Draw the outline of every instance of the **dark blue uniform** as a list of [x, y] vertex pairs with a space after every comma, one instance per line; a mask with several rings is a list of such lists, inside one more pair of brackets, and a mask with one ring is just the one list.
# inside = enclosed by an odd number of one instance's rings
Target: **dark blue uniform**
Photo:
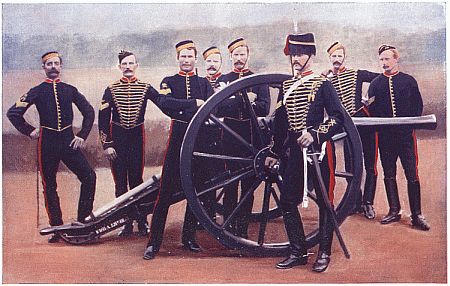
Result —
[[[153, 246], [153, 251], [158, 252], [161, 244], [171, 198], [172, 194], [182, 192], [180, 173], [180, 153], [182, 142], [190, 120], [197, 110], [196, 99], [206, 100], [213, 92], [211, 85], [205, 78], [199, 77], [192, 72], [186, 73], [180, 71], [178, 74], [164, 78], [161, 84], [160, 93], [169, 95], [176, 99], [185, 100], [189, 107], [176, 111], [161, 107], [164, 112], [172, 118], [171, 122], [170, 131], [163, 167], [160, 189], [153, 213], [150, 231], [150, 238], [147, 246]], [[195, 240], [195, 232], [197, 220], [187, 204], [183, 226], [182, 243]], [[202, 139], [197, 139], [201, 142]]]
[[[308, 73], [302, 78], [303, 83], [287, 96], [283, 96], [298, 79], [294, 78], [283, 82], [283, 89], [278, 100], [274, 122], [274, 144], [271, 150], [280, 158], [286, 158], [281, 160], [283, 172], [283, 184], [281, 190], [280, 203], [291, 249], [291, 253], [297, 257], [301, 257], [306, 254], [305, 236], [302, 221], [297, 207], [303, 196], [303, 162], [302, 151], [297, 142], [303, 130], [307, 129], [314, 139], [315, 150], [320, 150], [322, 143], [326, 144], [325, 155], [320, 165], [321, 172], [328, 194], [328, 198], [333, 205], [335, 178], [334, 179], [335, 162], [334, 146], [328, 140], [342, 128], [343, 117], [332, 98], [338, 96], [331, 82], [320, 76]], [[318, 198], [319, 212], [320, 251], [330, 255], [333, 231], [333, 225], [325, 205], [317, 178], [313, 175], [312, 177], [315, 190]], [[307, 174], [314, 174], [313, 166], [309, 165]], [[324, 122], [324, 110], [328, 115], [328, 119]]]
[[78, 207], [78, 221], [82, 222], [92, 212], [95, 191], [96, 175], [80, 150], [74, 150], [69, 145], [74, 138], [72, 127], [73, 117], [72, 104], [75, 104], [83, 116], [82, 128], [76, 135], [86, 140], [93, 124], [94, 118], [94, 110], [86, 99], [75, 87], [62, 82], [58, 79], [54, 81], [47, 79], [46, 81], [31, 89], [16, 102], [8, 111], [7, 115], [12, 124], [23, 134], [29, 136], [35, 128], [24, 120], [23, 115], [31, 105], [35, 105], [39, 113], [40, 123], [39, 152], [38, 156], [44, 190], [45, 204], [51, 226], [63, 224], [62, 214], [59, 199], [57, 192], [56, 175], [60, 160], [75, 174], [81, 182], [81, 190]]
[[[364, 70], [357, 70], [344, 68], [330, 78], [330, 79], [339, 96], [344, 107], [351, 116], [356, 117], [365, 117], [370, 116], [369, 108], [363, 105], [362, 100], [362, 86], [364, 82], [369, 83], [380, 74]], [[358, 132], [362, 141], [364, 160], [364, 166], [366, 171], [366, 175], [364, 191], [364, 196], [361, 201], [362, 196], [360, 192], [359, 198], [356, 202], [356, 208], [359, 209], [361, 204], [368, 205], [373, 205], [376, 187], [377, 171], [376, 167], [378, 152], [378, 136], [375, 130], [366, 127], [358, 128]], [[345, 170], [351, 172], [352, 159], [348, 144], [344, 144]]]
[[[379, 128], [379, 139], [380, 157], [383, 169], [385, 185], [390, 208], [390, 213], [398, 213], [400, 210], [400, 204], [396, 179], [396, 163], [398, 158], [400, 158], [408, 184], [408, 193], [412, 217], [414, 223], [414, 218], [421, 215], [420, 194], [420, 186], [418, 172], [418, 165], [417, 142], [415, 133], [412, 127], [408, 126], [391, 126]], [[423, 101], [416, 80], [411, 76], [402, 72], [398, 72], [393, 74], [382, 74], [373, 80], [369, 88], [369, 97], [376, 97], [373, 106], [373, 116], [378, 117], [398, 117], [421, 116], [423, 109]]]
[[[220, 107], [220, 112], [224, 117], [224, 123], [248, 142], [253, 144], [251, 121], [248, 107], [244, 102], [242, 95], [239, 93], [223, 102]], [[246, 91], [248, 93], [252, 92], [256, 94], [256, 98], [252, 105], [252, 107], [257, 116], [263, 117], [268, 115], [270, 104], [270, 97], [268, 84], [267, 85], [256, 86]], [[238, 236], [247, 237], [247, 231], [253, 205], [253, 195], [247, 199], [245, 203], [241, 208], [236, 221], [230, 223], [230, 227]], [[237, 206], [238, 180], [224, 187], [224, 196], [223, 200], [224, 208], [224, 219], [226, 219]], [[246, 157], [250, 155], [248, 150], [240, 144], [231, 136], [227, 133], [224, 133], [223, 140], [223, 148], [224, 154], [239, 157]], [[217, 82], [229, 83], [254, 73], [246, 69], [241, 71], [234, 71], [220, 77]], [[253, 178], [241, 180], [241, 198], [247, 193], [253, 182]], [[242, 164], [234, 162], [227, 162], [226, 169], [233, 171], [242, 168]]]

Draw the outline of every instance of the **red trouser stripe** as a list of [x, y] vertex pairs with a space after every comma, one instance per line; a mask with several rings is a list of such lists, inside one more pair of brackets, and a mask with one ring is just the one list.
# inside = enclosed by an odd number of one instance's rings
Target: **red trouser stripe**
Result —
[[[116, 174], [115, 174], [112, 162], [112, 159], [110, 162], [110, 167], [113, 178], [115, 185], [117, 185], [116, 178]], [[112, 135], [112, 122], [110, 122], [109, 127], [110, 133], [109, 131], [110, 135], [109, 133], [111, 139], [113, 138]]]
[[42, 182], [43, 188], [43, 192], [45, 203], [46, 213], [47, 211], [48, 216], [50, 219], [51, 222], [52, 220], [50, 211], [48, 207], [48, 202], [46, 190], [46, 184], [43, 171], [42, 158], [42, 137], [43, 129], [41, 128], [40, 130], [38, 142], [38, 158], [39, 168], [41, 175]]
[[171, 120], [171, 123], [169, 131], [168, 139], [166, 144], [166, 148], [164, 156], [162, 173], [161, 174], [160, 188], [154, 205], [154, 209], [153, 212], [154, 212], [159, 201], [160, 196], [162, 189], [162, 183], [164, 175], [164, 164], [166, 160], [167, 153], [169, 148], [170, 140], [172, 135], [174, 120]]
[[377, 166], [378, 156], [378, 132], [375, 132], [375, 156], [374, 167], [373, 165], [374, 169], [374, 172], [375, 176], [378, 176]]
[[145, 164], [145, 140], [146, 142], [145, 137], [145, 131], [144, 124], [141, 125], [142, 131], [142, 161], [141, 172], [141, 176], [143, 175]]
[[[165, 154], [164, 153], [163, 167], [161, 175], [160, 186], [157, 197], [154, 204], [153, 213], [154, 215], [157, 206], [159, 202], [160, 197], [162, 190], [162, 183], [164, 176], [164, 163], [165, 163], [169, 147], [170, 141], [172, 134], [174, 122], [174, 120], [171, 120], [171, 121], [168, 138], [167, 140]], [[150, 228], [150, 241], [152, 238], [152, 228], [151, 230], [152, 225], [151, 223]]]
[[328, 140], [326, 144], [326, 145], [328, 160], [329, 169], [330, 173], [329, 188], [328, 192], [329, 199], [332, 205], [333, 205], [334, 196], [335, 180], [334, 160], [333, 157], [333, 151], [331, 143]]
[[413, 130], [412, 135], [413, 135], [414, 145], [414, 150], [416, 162], [416, 176], [418, 182], [419, 180], [418, 167], [419, 159], [417, 145], [417, 140], [415, 132], [415, 130]]

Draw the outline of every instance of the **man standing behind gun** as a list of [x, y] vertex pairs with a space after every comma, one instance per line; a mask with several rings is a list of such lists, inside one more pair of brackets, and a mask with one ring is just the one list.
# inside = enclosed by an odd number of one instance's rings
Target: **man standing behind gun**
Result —
[[[285, 55], [289, 55], [294, 78], [283, 82], [283, 90], [279, 97], [274, 120], [274, 144], [272, 148], [273, 156], [279, 158], [284, 158], [283, 150], [288, 153], [287, 160], [280, 163], [285, 164], [283, 175], [283, 183], [280, 192], [280, 202], [286, 230], [290, 244], [290, 256], [275, 266], [280, 269], [286, 269], [301, 265], [306, 265], [308, 260], [307, 253], [306, 240], [301, 217], [298, 210], [298, 205], [306, 190], [301, 187], [309, 174], [315, 174], [311, 165], [304, 170], [306, 155], [302, 150], [312, 145], [317, 150], [322, 150], [320, 168], [328, 196], [324, 198], [322, 194], [317, 176], [312, 176], [315, 191], [319, 208], [319, 251], [312, 270], [316, 272], [322, 272], [326, 270], [330, 261], [331, 249], [333, 234], [333, 225], [330, 212], [326, 207], [325, 200], [330, 200], [331, 206], [333, 203], [335, 182], [334, 177], [335, 162], [334, 145], [329, 141], [342, 127], [343, 115], [339, 112], [338, 96], [331, 82], [311, 71], [312, 59], [316, 52], [315, 42], [313, 33], [288, 35], [284, 51]], [[279, 162], [275, 158], [267, 157], [265, 164], [267, 168], [272, 168]], [[324, 110], [328, 115], [328, 119], [324, 121]], [[321, 148], [324, 144], [326, 148]]]
[[[150, 237], [143, 258], [147, 260], [153, 259], [160, 249], [162, 243], [164, 230], [171, 198], [172, 195], [182, 190], [180, 174], [180, 152], [183, 139], [188, 126], [189, 122], [199, 106], [201, 106], [206, 99], [214, 93], [209, 82], [204, 78], [197, 76], [194, 70], [197, 59], [197, 50], [193, 41], [187, 40], [175, 45], [179, 67], [179, 72], [175, 75], [167, 77], [162, 80], [160, 93], [172, 96], [177, 99], [183, 100], [192, 106], [190, 108], [180, 112], [166, 112], [172, 119], [168, 144], [164, 161], [160, 189], [153, 213], [150, 231]], [[197, 222], [196, 218], [187, 204], [185, 214], [182, 235], [182, 243], [184, 248], [194, 252], [200, 252], [201, 248], [197, 243], [195, 237]]]
[[[411, 214], [411, 222], [413, 227], [420, 230], [428, 231], [430, 227], [421, 212], [421, 202], [420, 185], [418, 173], [418, 164], [417, 141], [414, 129], [409, 126], [390, 126], [379, 129], [379, 139], [380, 157], [384, 174], [384, 180], [387, 197], [389, 205], [389, 213], [381, 219], [381, 224], [388, 224], [394, 222], [399, 221], [401, 217], [400, 210], [401, 210], [396, 179], [396, 162], [399, 157], [405, 173], [407, 181], [407, 188]], [[384, 72], [372, 81], [369, 87], [369, 97], [376, 97], [373, 105], [374, 116], [379, 117], [398, 117], [421, 116], [423, 109], [423, 101], [416, 80], [410, 75], [400, 72], [398, 63], [399, 59], [399, 53], [395, 47], [388, 45], [381, 45], [378, 50], [379, 56], [379, 62]]]
[[[356, 117], [365, 117], [370, 116], [368, 107], [363, 104], [362, 99], [362, 86], [364, 82], [369, 83], [380, 74], [364, 70], [358, 70], [347, 68], [344, 63], [346, 58], [346, 48], [340, 43], [335, 41], [327, 50], [332, 68], [322, 74], [329, 78], [337, 92], [344, 107], [351, 116]], [[356, 203], [356, 212], [362, 210], [366, 218], [371, 219], [375, 219], [375, 213], [373, 205], [376, 187], [377, 173], [377, 167], [376, 169], [378, 150], [378, 143], [377, 133], [369, 127], [357, 128], [362, 142], [364, 159], [364, 163], [366, 174], [364, 190], [364, 195], [363, 197], [360, 190]], [[352, 160], [348, 145], [344, 143], [344, 152], [346, 171], [350, 171], [351, 161]]]
[[[219, 84], [217, 80], [221, 75], [222, 58], [220, 50], [215, 46], [207, 48], [202, 54], [205, 62], [206, 77], [214, 91], [219, 91]], [[201, 132], [209, 136], [203, 140], [202, 140], [200, 148], [205, 152], [218, 154], [222, 152], [222, 132], [220, 128], [212, 125], [203, 125]], [[216, 174], [224, 171], [224, 165], [217, 162], [206, 159], [196, 158], [198, 164], [202, 166], [203, 171], [198, 174], [197, 179], [204, 182], [211, 178]], [[216, 192], [210, 192], [203, 196], [203, 202], [210, 217], [215, 220], [216, 218]], [[203, 229], [200, 225], [199, 229]]]
[[[250, 115], [250, 111], [244, 101], [242, 91], [227, 100], [220, 108], [220, 112], [224, 114], [224, 123], [250, 143], [252, 143], [252, 132]], [[224, 85], [254, 73], [248, 69], [249, 52], [249, 48], [246, 42], [243, 38], [239, 38], [228, 44], [228, 49], [233, 67], [232, 72], [222, 76], [218, 79], [219, 85]], [[237, 219], [227, 226], [230, 231], [243, 238], [248, 238], [248, 227], [252, 210], [254, 197], [249, 196], [237, 215]], [[260, 117], [267, 116], [270, 106], [269, 89], [268, 85], [262, 85], [246, 91], [249, 97], [254, 97], [252, 107], [256, 115]], [[224, 219], [225, 221], [237, 205], [238, 180], [224, 187], [224, 196], [223, 200], [224, 210]], [[237, 144], [233, 137], [225, 132], [223, 142], [224, 154], [233, 156], [244, 157], [248, 156], [248, 150], [241, 145]], [[253, 182], [252, 178], [241, 180], [241, 199], [245, 195]], [[233, 162], [227, 162], [227, 168], [234, 170], [240, 168], [240, 164]]]
[[[123, 77], [106, 88], [101, 103], [98, 122], [101, 142], [106, 156], [111, 163], [111, 169], [115, 184], [115, 196], [119, 197], [128, 191], [128, 185], [131, 190], [143, 182], [143, 173], [145, 162], [145, 137], [144, 118], [148, 99], [161, 108], [177, 111], [190, 106], [190, 104], [173, 98], [169, 96], [162, 96], [149, 84], [141, 81], [134, 76], [139, 65], [135, 55], [128, 51], [121, 51], [118, 56], [119, 60], [118, 68], [122, 73]], [[138, 225], [138, 231], [141, 236], [146, 236], [149, 230], [146, 214], [141, 214], [137, 208], [135, 213], [130, 215], [136, 218]], [[133, 219], [119, 232], [119, 236], [130, 236], [133, 232]]]
[[[74, 87], [61, 81], [59, 77], [62, 67], [62, 59], [58, 52], [54, 51], [42, 55], [42, 66], [47, 77], [43, 83], [31, 89], [18, 100], [7, 112], [7, 116], [11, 122], [21, 133], [34, 139], [39, 139], [38, 146], [38, 158], [44, 191], [45, 205], [51, 226], [63, 225], [62, 213], [57, 189], [56, 174], [61, 160], [77, 177], [81, 183], [81, 189], [78, 207], [77, 221], [84, 223], [85, 219], [92, 211], [95, 192], [96, 175], [79, 148], [83, 145], [89, 134], [93, 124], [95, 114], [93, 108], [83, 95]], [[40, 128], [35, 128], [25, 121], [23, 116], [32, 104], [36, 105], [40, 121]], [[77, 106], [83, 116], [82, 129], [74, 136], [72, 127], [73, 117], [73, 103]], [[61, 236], [57, 233], [49, 238], [48, 243], [58, 242]]]

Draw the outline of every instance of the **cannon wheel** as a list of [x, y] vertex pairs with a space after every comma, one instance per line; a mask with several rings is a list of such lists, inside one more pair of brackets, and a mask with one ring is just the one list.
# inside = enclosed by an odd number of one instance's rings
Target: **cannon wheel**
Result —
[[[279, 201], [274, 187], [279, 186], [280, 182], [265, 172], [262, 166], [269, 147], [262, 133], [264, 132], [252, 108], [249, 108], [251, 115], [251, 121], [254, 141], [248, 142], [234, 132], [215, 115], [218, 107], [222, 102], [240, 91], [246, 105], [251, 106], [246, 90], [252, 87], [260, 85], [280, 85], [292, 76], [280, 74], [255, 74], [235, 81], [208, 99], [191, 120], [185, 135], [180, 155], [180, 166], [182, 185], [190, 207], [204, 228], [227, 248], [239, 250], [253, 255], [264, 256], [279, 256], [288, 254], [289, 245], [288, 241], [280, 242], [266, 241], [266, 234], [269, 218], [276, 216], [277, 209], [270, 208], [268, 203], [272, 200], [278, 207]], [[253, 184], [250, 189], [249, 193], [254, 193], [262, 191], [262, 207], [257, 239], [248, 239], [236, 236], [225, 227], [225, 222], [221, 224], [210, 216], [204, 205], [202, 196], [210, 192], [219, 193], [216, 197], [217, 204], [224, 193], [219, 191], [226, 185], [241, 178], [253, 178]], [[358, 132], [351, 118], [340, 103], [341, 111], [344, 116], [343, 132], [338, 140], [344, 139], [348, 142], [353, 158], [351, 172], [336, 172], [334, 176], [344, 178], [348, 183], [339, 202], [335, 201], [337, 221], [340, 225], [353, 211], [357, 195], [360, 190], [362, 170], [362, 147]], [[220, 128], [223, 132], [235, 137], [237, 142], [247, 147], [252, 155], [245, 158], [238, 158], [221, 154], [210, 154], [196, 150], [196, 142], [200, 136], [200, 131], [206, 122], [212, 123]], [[217, 175], [221, 179], [205, 189], [196, 185], [194, 178], [195, 169], [192, 161], [199, 157], [217, 161], [237, 160], [248, 163], [248, 167], [236, 172]], [[318, 243], [318, 230], [316, 228], [306, 235], [308, 248], [312, 247]], [[230, 216], [235, 215], [248, 196], [243, 196]], [[263, 183], [264, 188], [257, 188]]]

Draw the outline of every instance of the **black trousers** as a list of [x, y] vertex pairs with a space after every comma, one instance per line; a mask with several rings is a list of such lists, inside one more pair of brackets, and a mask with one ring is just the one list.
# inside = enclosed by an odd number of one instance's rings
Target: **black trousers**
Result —
[[[238, 181], [236, 181], [225, 186], [224, 191], [223, 203], [224, 207], [224, 219], [227, 219], [231, 212], [236, 208], [238, 200], [238, 184], [241, 183], [241, 200], [249, 190], [254, 180], [252, 177]], [[245, 234], [249, 223], [253, 207], [254, 197], [252, 193], [246, 200], [240, 209], [235, 221], [230, 222], [232, 228], [241, 228], [242, 234]], [[223, 149], [225, 155], [240, 157], [245, 158], [252, 154], [247, 149], [232, 136], [225, 132], [223, 133]], [[249, 143], [253, 142], [250, 120], [242, 121], [225, 118], [224, 123]], [[242, 163], [238, 163], [231, 161], [227, 161], [225, 168], [232, 172], [247, 166], [249, 166]]]
[[57, 191], [56, 173], [57, 173], [60, 161], [62, 161], [77, 177], [81, 183], [81, 190], [78, 205], [78, 211], [77, 220], [81, 222], [92, 212], [95, 192], [96, 178], [95, 173], [80, 150], [73, 150], [69, 145], [74, 137], [72, 129], [68, 128], [62, 131], [54, 131], [43, 128], [41, 129], [38, 145], [38, 156], [43, 185], [46, 210], [49, 218], [49, 222], [51, 226], [62, 225], [63, 223], [60, 201]]
[[[280, 192], [280, 204], [284, 214], [289, 213], [298, 213], [298, 205], [301, 201], [303, 197], [303, 184], [304, 180], [303, 173], [303, 160], [301, 148], [297, 144], [295, 138], [289, 138], [288, 149], [288, 154], [287, 161], [284, 162], [283, 173], [283, 183]], [[320, 243], [319, 250], [330, 254], [331, 248], [333, 229], [333, 225], [326, 208], [318, 180], [314, 171], [314, 166], [308, 163], [308, 177], [312, 178], [313, 183], [317, 199], [319, 210], [319, 227]], [[328, 197], [327, 198], [333, 206], [335, 180], [334, 176], [335, 164], [334, 144], [327, 142], [326, 153], [320, 164], [321, 175], [324, 181]], [[292, 227], [303, 229], [301, 218], [296, 226], [291, 224], [285, 228]], [[292, 241], [293, 238], [289, 237], [292, 250], [292, 245], [299, 245], [299, 241]], [[296, 232], [286, 228], [288, 235]]]
[[[168, 211], [171, 203], [171, 199], [174, 194], [184, 191], [182, 189], [180, 174], [180, 152], [183, 138], [187, 128], [187, 124], [172, 120], [166, 153], [164, 161], [161, 181], [161, 185], [155, 205], [152, 218], [150, 230], [150, 236], [148, 244], [154, 246], [156, 250], [159, 250], [163, 240], [163, 235], [167, 218]], [[195, 239], [195, 234], [197, 221], [188, 204], [186, 207], [183, 227], [182, 238], [183, 241]]]
[[[366, 127], [357, 127], [358, 131], [361, 141], [363, 149], [364, 165], [365, 170], [367, 174], [371, 174], [377, 177], [377, 168], [376, 168], [378, 156], [378, 134], [377, 132]], [[345, 170], [351, 172], [352, 160], [351, 153], [349, 149], [350, 147], [345, 140], [344, 147]]]
[[[356, 198], [355, 205], [356, 209], [359, 209], [361, 204], [373, 204], [375, 194], [376, 186], [376, 179], [378, 175], [377, 169], [378, 151], [378, 133], [374, 129], [366, 127], [357, 127], [358, 131], [361, 141], [362, 145], [364, 162], [364, 166], [366, 173], [364, 192], [363, 195], [361, 189]], [[344, 150], [345, 170], [351, 173], [353, 172], [352, 168], [353, 160], [348, 141], [344, 141]]]
[[[192, 175], [194, 183], [194, 186], [198, 192], [202, 191], [215, 185], [223, 179], [223, 173], [225, 170], [225, 165], [223, 160], [214, 159], [202, 157], [194, 157], [192, 164], [193, 164]], [[212, 125], [203, 125], [200, 129], [195, 143], [194, 150], [199, 152], [219, 155], [223, 153], [222, 144], [222, 130], [219, 128]], [[217, 211], [217, 191], [211, 191], [201, 196], [200, 198], [210, 218], [214, 219]]]
[[380, 157], [383, 169], [384, 177], [386, 179], [395, 179], [396, 175], [397, 165], [396, 167], [397, 160], [399, 157], [406, 177], [408, 182], [412, 182], [419, 181], [418, 170], [418, 163], [417, 142], [414, 130], [410, 129], [395, 129], [387, 129], [379, 131], [379, 141]]
[[143, 182], [143, 178], [145, 146], [145, 133], [143, 124], [132, 129], [123, 129], [123, 128], [112, 123], [112, 138], [114, 142], [114, 147], [117, 154], [117, 158], [111, 162], [111, 168], [115, 184], [115, 196], [118, 197], [137, 186]]

